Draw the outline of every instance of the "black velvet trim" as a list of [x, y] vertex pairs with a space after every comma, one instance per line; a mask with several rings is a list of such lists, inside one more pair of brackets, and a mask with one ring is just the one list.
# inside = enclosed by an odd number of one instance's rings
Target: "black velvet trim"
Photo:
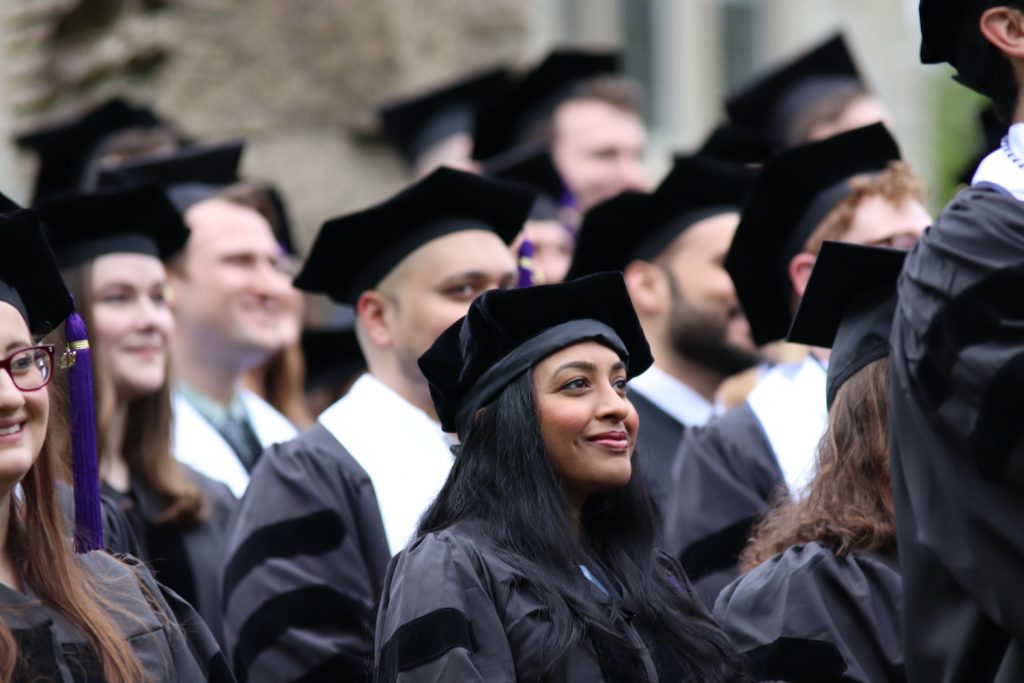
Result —
[[434, 660], [454, 648], [465, 648], [474, 654], [478, 649], [471, 622], [462, 611], [452, 608], [441, 608], [403, 624], [392, 636], [381, 651], [379, 665], [374, 679], [379, 683], [393, 683], [397, 678], [399, 672], [411, 669]]
[[231, 596], [242, 580], [255, 568], [272, 559], [293, 557], [301, 555], [318, 555], [340, 547], [346, 537], [345, 525], [337, 513], [331, 510], [323, 510], [304, 516], [271, 524], [256, 530], [238, 547], [225, 568], [222, 586], [222, 608], [226, 606]]
[[350, 653], [339, 653], [330, 657], [291, 683], [337, 683], [342, 680], [348, 683], [369, 683], [372, 678], [372, 658], [357, 658]]
[[790, 683], [828, 683], [832, 681], [839, 681], [847, 666], [837, 646], [830, 642], [808, 639], [781, 637], [773, 642], [748, 651], [746, 655], [757, 680], [778, 680]]
[[173, 524], [155, 524], [149, 523], [147, 531], [147, 546], [149, 554], [148, 559], [155, 575], [161, 583], [170, 588], [191, 605], [199, 607], [197, 590], [191, 562], [185, 545], [181, 527]]
[[706, 575], [736, 565], [740, 554], [748, 541], [752, 527], [760, 516], [755, 515], [735, 523], [724, 529], [708, 536], [689, 545], [680, 556], [680, 561], [690, 581], [696, 581]]
[[47, 622], [31, 628], [12, 629], [12, 634], [18, 647], [18, 656], [14, 673], [14, 681], [55, 681], [60, 680], [61, 675], [58, 663], [54, 657], [54, 647], [52, 638], [51, 623]]
[[243, 624], [239, 631], [233, 659], [234, 671], [239, 683], [245, 683], [248, 679], [249, 667], [264, 651], [273, 645], [288, 631], [294, 629], [319, 629], [342, 630], [356, 634], [365, 634], [368, 648], [372, 637], [367, 619], [370, 611], [363, 603], [348, 596], [329, 586], [310, 586], [276, 595], [258, 608]]

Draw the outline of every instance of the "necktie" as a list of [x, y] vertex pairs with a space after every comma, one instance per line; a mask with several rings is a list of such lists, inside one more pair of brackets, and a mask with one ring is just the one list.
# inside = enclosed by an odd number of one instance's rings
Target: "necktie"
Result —
[[229, 417], [219, 431], [223, 437], [229, 444], [245, 467], [247, 471], [251, 472], [263, 449], [259, 440], [247, 419], [236, 417]]

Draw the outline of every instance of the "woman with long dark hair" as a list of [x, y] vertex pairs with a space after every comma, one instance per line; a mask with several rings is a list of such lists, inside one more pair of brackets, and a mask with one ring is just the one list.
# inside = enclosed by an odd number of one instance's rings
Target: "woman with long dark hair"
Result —
[[731, 681], [744, 680], [742, 666], [730, 644], [694, 597], [680, 566], [653, 549], [654, 525], [641, 478], [632, 471], [638, 418], [626, 395], [626, 382], [651, 364], [651, 355], [620, 275], [605, 273], [563, 284], [485, 293], [473, 303], [467, 316], [448, 329], [419, 360], [444, 429], [460, 435], [455, 465], [442, 491], [422, 519], [415, 540], [391, 561], [378, 617], [376, 640], [377, 681]]
[[[120, 561], [100, 550], [102, 539], [96, 536], [99, 508], [87, 489], [96, 487], [94, 454], [87, 446], [91, 430], [73, 432], [74, 439], [67, 439], [67, 424], [60, 420], [63, 396], [51, 381], [55, 373], [76, 358], [85, 364], [87, 341], [76, 338], [62, 357], [43, 337], [71, 314], [72, 302], [34, 212], [9, 208], [9, 202], [0, 195], [0, 239], [5, 247], [0, 252], [0, 681], [103, 681], [109, 683], [232, 680], [210, 635], [191, 608], [173, 593], [164, 594], [149, 572], [138, 564]], [[64, 463], [60, 449], [70, 441], [75, 442], [76, 492], [76, 553], [58, 501], [57, 475]], [[72, 399], [89, 401], [88, 391], [75, 384]]]
[[828, 427], [819, 447], [814, 476], [801, 500], [786, 499], [762, 520], [741, 557], [744, 575], [721, 591], [715, 606], [715, 617], [748, 659], [759, 680], [882, 683], [905, 681], [901, 619], [902, 587], [897, 560], [895, 517], [889, 474], [889, 338], [895, 307], [895, 285], [905, 254], [896, 250], [830, 242], [824, 243], [790, 334], [791, 341], [832, 348], [827, 379]]
[[175, 460], [171, 450], [171, 411], [168, 343], [174, 323], [169, 305], [166, 272], [163, 261], [180, 249], [189, 235], [178, 213], [155, 185], [123, 190], [100, 190], [53, 199], [37, 209], [50, 231], [59, 266], [91, 335], [99, 460], [104, 495], [120, 504], [137, 538], [140, 558], [150, 564], [159, 579], [196, 607], [216, 636], [221, 637], [217, 574], [229, 519], [237, 501], [227, 488]]

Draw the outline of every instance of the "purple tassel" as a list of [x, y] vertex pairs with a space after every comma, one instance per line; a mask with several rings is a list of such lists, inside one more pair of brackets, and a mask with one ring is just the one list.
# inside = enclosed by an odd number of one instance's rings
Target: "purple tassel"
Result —
[[518, 250], [517, 263], [518, 278], [516, 288], [524, 288], [529, 287], [535, 284], [535, 277], [533, 261], [534, 253], [534, 247], [532, 243], [529, 239], [524, 239]]
[[75, 549], [78, 554], [104, 548], [95, 426], [91, 362], [87, 331], [84, 322], [78, 314], [73, 312], [66, 321], [67, 350], [61, 364], [67, 369], [71, 419], [74, 499], [75, 505]]

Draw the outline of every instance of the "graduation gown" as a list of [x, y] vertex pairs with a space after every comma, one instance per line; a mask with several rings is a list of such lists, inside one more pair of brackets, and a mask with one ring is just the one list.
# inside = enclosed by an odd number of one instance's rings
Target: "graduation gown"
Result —
[[[592, 683], [603, 681], [676, 682], [693, 680], [654, 629], [629, 616], [629, 598], [623, 600], [622, 634], [642, 652], [639, 660], [621, 654], [605, 653], [600, 658], [587, 640], [569, 650], [546, 677], [540, 679], [541, 653], [552, 630], [541, 602], [529, 592], [530, 577], [523, 578], [493, 550], [482, 523], [467, 520], [414, 541], [390, 563], [378, 614], [375, 641], [377, 683], [446, 682], [450, 681], [500, 683], [541, 680], [553, 682]], [[687, 581], [678, 566], [668, 561], [664, 566], [683, 591]], [[605, 602], [609, 599], [595, 587], [593, 600]]]
[[718, 597], [714, 613], [717, 621], [748, 660], [758, 681], [873, 683], [900, 683], [905, 681], [901, 614], [902, 584], [896, 559], [876, 554], [850, 554], [840, 559], [829, 549], [813, 542], [787, 549], [727, 586]]
[[675, 454], [685, 430], [684, 425], [674, 417], [661, 409], [638, 390], [632, 390], [629, 397], [637, 412], [641, 426], [638, 432], [636, 449], [643, 459], [641, 471], [658, 509], [663, 509], [665, 497], [669, 489], [668, 482]]
[[675, 460], [671, 477], [672, 493], [665, 508], [663, 547], [681, 562], [702, 601], [710, 608], [721, 589], [739, 575], [738, 557], [750, 536], [751, 528], [768, 508], [771, 500], [786, 491], [781, 469], [759, 423], [748, 405], [744, 404], [732, 409], [703, 428], [690, 430], [681, 445]]
[[[219, 433], [180, 392], [175, 391], [172, 395], [173, 424], [172, 429], [172, 448], [176, 458], [193, 469], [216, 481], [224, 483], [237, 498], [242, 496], [249, 481], [249, 473], [226, 440]], [[264, 448], [295, 437], [298, 431], [286, 418], [268, 403], [251, 391], [243, 389], [239, 394], [254, 432]]]
[[372, 611], [377, 602], [390, 555], [374, 489], [366, 472], [323, 425], [318, 424], [291, 441], [273, 446], [263, 454], [252, 473], [252, 481], [239, 506], [228, 540], [222, 576], [224, 629], [228, 657], [239, 681], [278, 683], [303, 680], [366, 681], [372, 666]]
[[[97, 579], [96, 585], [103, 597], [124, 611], [110, 613], [115, 625], [129, 644], [153, 683], [195, 683], [206, 681], [213, 683], [230, 683], [234, 680], [218, 647], [208, 630], [190, 606], [175, 594], [159, 585], [145, 567], [123, 563], [100, 551], [77, 556], [87, 572]], [[43, 680], [64, 683], [98, 683], [104, 680], [98, 659], [83, 635], [58, 613], [43, 605], [27, 585], [25, 594], [0, 584], [0, 617], [12, 632], [19, 648], [19, 661], [13, 683], [26, 683]]]
[[185, 467], [206, 496], [209, 506], [209, 517], [198, 525], [190, 527], [157, 522], [165, 507], [150, 487], [133, 476], [131, 483], [131, 490], [124, 494], [104, 485], [104, 494], [118, 503], [129, 523], [139, 546], [136, 556], [148, 563], [160, 582], [173, 590], [195, 608], [219, 642], [223, 643], [218, 574], [227, 537], [229, 522], [238, 502], [226, 486]]
[[910, 682], [1024, 681], [1024, 420], [1021, 416], [1024, 393], [1024, 203], [992, 185], [974, 185], [953, 199], [908, 257], [898, 289], [899, 301], [892, 338], [892, 431], [891, 472], [906, 604], [907, 668]]

